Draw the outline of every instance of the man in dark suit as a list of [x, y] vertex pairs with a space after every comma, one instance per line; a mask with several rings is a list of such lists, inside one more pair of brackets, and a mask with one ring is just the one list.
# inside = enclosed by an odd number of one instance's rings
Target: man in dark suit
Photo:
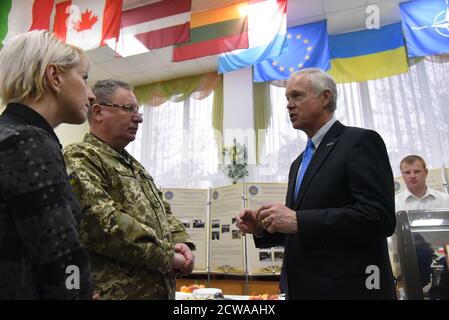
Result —
[[237, 225], [243, 233], [253, 233], [256, 246], [262, 248], [285, 245], [285, 252], [280, 286], [284, 289], [288, 299], [395, 299], [395, 293], [387, 246], [387, 237], [393, 233], [395, 228], [394, 193], [393, 178], [385, 145], [381, 137], [374, 131], [345, 126], [333, 118], [337, 97], [335, 81], [321, 69], [305, 69], [292, 75], [288, 81], [286, 90], [287, 108], [294, 128], [304, 131], [308, 137], [307, 147], [291, 165], [286, 200], [286, 205], [276, 203], [264, 205], [256, 211], [243, 208], [237, 217]]

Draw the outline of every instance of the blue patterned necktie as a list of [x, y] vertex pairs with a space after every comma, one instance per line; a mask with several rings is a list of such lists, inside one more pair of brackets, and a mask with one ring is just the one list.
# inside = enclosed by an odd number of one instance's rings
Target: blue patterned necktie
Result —
[[315, 148], [315, 147], [311, 139], [308, 139], [305, 151], [304, 151], [302, 160], [300, 168], [298, 172], [297, 179], [295, 187], [295, 201], [297, 200], [302, 180], [309, 164], [313, 155]]

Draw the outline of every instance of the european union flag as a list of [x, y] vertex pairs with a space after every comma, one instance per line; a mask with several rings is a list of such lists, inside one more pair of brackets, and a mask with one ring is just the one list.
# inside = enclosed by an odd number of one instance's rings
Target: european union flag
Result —
[[427, 0], [425, 1], [413, 1], [400, 3], [400, 8], [408, 53], [408, 57], [416, 57], [436, 54], [449, 53], [449, 7], [448, 0]]
[[327, 20], [317, 22], [293, 27], [287, 29], [288, 51], [278, 57], [265, 60], [258, 64], [254, 65], [254, 82], [261, 82], [275, 80], [288, 79], [290, 74], [301, 69], [311, 67], [315, 67], [327, 70], [331, 67], [330, 62], [327, 32]]

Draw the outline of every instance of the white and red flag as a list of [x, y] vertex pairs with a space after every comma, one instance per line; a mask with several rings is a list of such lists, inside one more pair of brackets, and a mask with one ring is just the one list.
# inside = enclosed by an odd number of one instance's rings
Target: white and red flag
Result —
[[60, 3], [56, 5], [56, 10], [54, 28], [54, 33], [61, 39], [67, 43], [75, 45], [85, 50], [90, 50], [105, 45], [106, 40], [118, 37], [120, 29], [120, 22], [122, 6], [122, 0], [97, 0], [93, 1], [83, 0], [73, 0]]
[[156, 49], [184, 42], [189, 41], [190, 37], [190, 26], [191, 4], [192, 0], [163, 0], [153, 3], [137, 7], [129, 10], [123, 11], [121, 16], [120, 37], [117, 43], [112, 41], [107, 44], [123, 56], [127, 56], [147, 52], [151, 49]]

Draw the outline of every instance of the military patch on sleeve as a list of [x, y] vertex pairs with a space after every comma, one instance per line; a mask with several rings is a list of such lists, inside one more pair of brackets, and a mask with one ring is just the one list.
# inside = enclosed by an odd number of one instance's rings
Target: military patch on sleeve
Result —
[[73, 173], [71, 173], [68, 177], [70, 185], [73, 186], [76, 184], [76, 175]]

